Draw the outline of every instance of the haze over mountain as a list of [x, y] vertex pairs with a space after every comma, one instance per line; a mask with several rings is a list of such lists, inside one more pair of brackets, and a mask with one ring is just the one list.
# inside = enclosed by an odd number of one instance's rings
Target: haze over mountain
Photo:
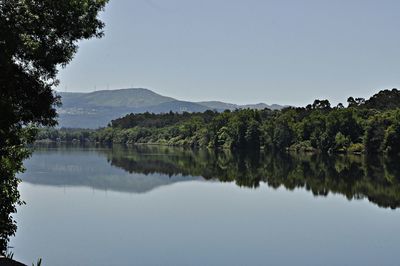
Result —
[[148, 89], [140, 88], [129, 88], [131, 89], [108, 90], [97, 91], [88, 93], [70, 92], [58, 92], [62, 99], [63, 106], [58, 108], [59, 120], [59, 127], [78, 128], [96, 128], [106, 126], [111, 120], [125, 115], [131, 113], [138, 113], [149, 112], [153, 113], [180, 112], [203, 112], [207, 110], [223, 111], [227, 109], [232, 110], [244, 108], [259, 109], [269, 108], [270, 109], [280, 109], [284, 107], [276, 104], [268, 105], [263, 103], [244, 105], [239, 105], [215, 101], [194, 102], [177, 100], [173, 98], [160, 95]]

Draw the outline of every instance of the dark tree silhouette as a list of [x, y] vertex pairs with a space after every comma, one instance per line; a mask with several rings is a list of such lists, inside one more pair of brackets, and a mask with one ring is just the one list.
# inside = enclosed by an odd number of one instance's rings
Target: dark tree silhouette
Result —
[[16, 212], [16, 204], [20, 203], [16, 175], [23, 170], [22, 162], [29, 154], [25, 148], [26, 144], [33, 141], [35, 131], [30, 128], [37, 126], [52, 126], [56, 124], [56, 114], [55, 107], [60, 104], [60, 100], [51, 89], [59, 83], [56, 77], [59, 66], [63, 67], [71, 61], [78, 48], [77, 44], [79, 40], [102, 36], [104, 24], [96, 17], [104, 7], [108, 0], [65, 0], [61, 1], [51, 0], [0, 0], [0, 144], [0, 253], [4, 253], [9, 236], [15, 234], [16, 226], [11, 214]]

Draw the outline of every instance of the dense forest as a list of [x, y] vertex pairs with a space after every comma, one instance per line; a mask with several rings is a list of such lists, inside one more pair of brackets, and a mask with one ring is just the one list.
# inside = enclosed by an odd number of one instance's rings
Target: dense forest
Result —
[[108, 127], [95, 130], [69, 129], [42, 129], [39, 133], [39, 139], [43, 140], [133, 144], [158, 144], [184, 146], [232, 149], [250, 149], [254, 150], [263, 149], [279, 150], [312, 151], [327, 153], [334, 153], [343, 152], [377, 154], [385, 152], [391, 155], [396, 155], [400, 153], [400, 91], [396, 89], [381, 91], [368, 99], [350, 97], [347, 101], [347, 108], [341, 103], [333, 107], [328, 100], [317, 100], [305, 107], [289, 107], [282, 110], [254, 110], [250, 109], [220, 112], [208, 111], [201, 113], [176, 113], [154, 114], [150, 113], [132, 114], [111, 121]]

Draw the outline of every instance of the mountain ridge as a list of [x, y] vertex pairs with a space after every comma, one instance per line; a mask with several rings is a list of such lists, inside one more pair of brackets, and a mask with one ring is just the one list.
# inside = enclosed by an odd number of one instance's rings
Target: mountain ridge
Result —
[[149, 112], [153, 113], [180, 112], [203, 112], [207, 110], [212, 110], [221, 112], [227, 109], [231, 110], [248, 108], [253, 109], [262, 109], [266, 108], [273, 109], [281, 109], [285, 106], [277, 105], [268, 105], [264, 103], [242, 105], [227, 103], [220, 101], [204, 101], [196, 102], [179, 100], [171, 97], [161, 95], [149, 89], [143, 88], [126, 88], [128, 89], [107, 90], [103, 90], [85, 93], [86, 92], [58, 92], [62, 99], [63, 105], [57, 109], [59, 116], [59, 127], [72, 128], [93, 128], [104, 127], [112, 120], [130, 113], [140, 113]]

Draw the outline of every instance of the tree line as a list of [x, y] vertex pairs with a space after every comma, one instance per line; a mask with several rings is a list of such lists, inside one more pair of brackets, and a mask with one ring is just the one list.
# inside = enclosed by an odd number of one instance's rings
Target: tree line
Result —
[[151, 113], [131, 114], [111, 121], [107, 127], [96, 130], [68, 129], [44, 129], [39, 132], [39, 139], [47, 139], [55, 141], [68, 141], [133, 144], [159, 144], [183, 146], [231, 149], [248, 149], [257, 150], [261, 149], [280, 150], [308, 151], [328, 153], [339, 153], [344, 152], [377, 154], [385, 152], [391, 155], [396, 155], [400, 153], [400, 91], [396, 89], [381, 91], [368, 99], [349, 97], [346, 108], [342, 103], [332, 107], [328, 100], [317, 100], [305, 107], [288, 107], [282, 110], [257, 110], [247, 109], [231, 111], [227, 110], [221, 113], [210, 110], [202, 113], [175, 113], [155, 114]]

